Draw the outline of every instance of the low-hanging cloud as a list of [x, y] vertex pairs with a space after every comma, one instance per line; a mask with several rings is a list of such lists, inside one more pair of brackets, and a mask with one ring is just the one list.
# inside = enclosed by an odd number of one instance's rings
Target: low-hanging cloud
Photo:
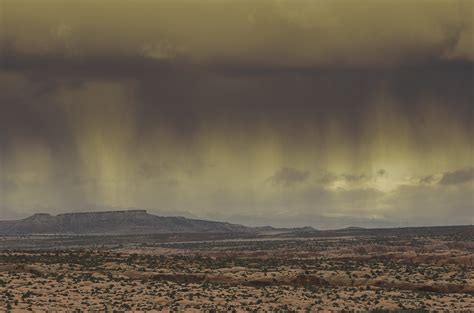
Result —
[[463, 168], [465, 169], [460, 169], [455, 171], [449, 172], [445, 172], [439, 182], [439, 184], [444, 185], [452, 185], [461, 184], [474, 181], [474, 168]]
[[301, 183], [307, 180], [309, 176], [309, 171], [304, 171], [289, 167], [283, 167], [276, 172], [273, 176], [268, 179], [273, 185], [288, 187]]
[[434, 175], [429, 175], [419, 178], [419, 183], [422, 184], [431, 184], [436, 181], [436, 176]]

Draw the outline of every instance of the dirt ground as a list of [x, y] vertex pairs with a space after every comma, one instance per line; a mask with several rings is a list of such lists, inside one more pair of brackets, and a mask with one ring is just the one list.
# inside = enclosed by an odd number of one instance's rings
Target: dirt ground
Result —
[[343, 236], [323, 238], [280, 238], [269, 240], [239, 240], [161, 243], [110, 246], [101, 248], [65, 248], [33, 250], [8, 249], [0, 252], [0, 307], [2, 311], [61, 311], [78, 309], [86, 311], [200, 311], [204, 310], [229, 311], [265, 310], [270, 311], [339, 311], [347, 310], [364, 311], [376, 310], [469, 311], [474, 309], [474, 244], [471, 237], [453, 238], [449, 236], [384, 237], [359, 236]]

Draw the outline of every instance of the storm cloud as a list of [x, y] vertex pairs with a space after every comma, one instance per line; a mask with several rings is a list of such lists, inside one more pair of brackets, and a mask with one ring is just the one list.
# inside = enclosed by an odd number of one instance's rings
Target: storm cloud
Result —
[[[0, 11], [0, 218], [24, 216], [39, 210], [61, 212], [81, 209], [138, 207], [167, 212], [187, 212], [194, 216], [226, 219], [275, 215], [290, 221], [325, 220], [334, 224], [335, 217], [375, 225], [414, 223], [444, 223], [453, 211], [458, 222], [471, 217], [472, 197], [474, 116], [472, 24], [472, 0], [386, 1], [365, 0], [356, 6], [351, 0], [323, 1], [166, 1], [31, 1], [3, 0]], [[402, 218], [413, 213], [413, 220]]]
[[143, 1], [139, 4], [129, 0], [113, 1], [71, 1], [64, 3], [48, 0], [42, 2], [6, 0], [2, 2], [2, 38], [21, 53], [29, 55], [46, 55], [59, 52], [66, 58], [81, 58], [138, 55], [161, 61], [178, 60], [199, 63], [292, 67], [325, 66], [345, 67], [392, 66], [430, 62], [437, 59], [456, 60], [473, 60], [472, 41], [473, 28], [472, 17], [472, 2], [468, 0], [445, 1], [437, 0], [383, 2], [366, 0], [356, 6], [350, 0], [324, 1], [309, 1], [241, 0], [230, 2], [204, 1]]

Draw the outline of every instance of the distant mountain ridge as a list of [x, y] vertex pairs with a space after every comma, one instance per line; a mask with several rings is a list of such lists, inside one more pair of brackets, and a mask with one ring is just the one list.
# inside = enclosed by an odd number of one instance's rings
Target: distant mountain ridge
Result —
[[0, 221], [0, 234], [4, 234], [8, 235], [15, 234], [137, 234], [160, 233], [182, 233], [205, 232], [249, 232], [253, 229], [240, 225], [223, 222], [217, 222], [179, 217], [167, 217], [150, 214], [145, 210], [127, 210], [125, 211], [114, 211], [69, 213], [59, 214], [55, 216], [45, 213], [38, 213], [21, 220], [5, 221]]
[[47, 213], [38, 213], [24, 219], [8, 221], [0, 221], [0, 235], [55, 234], [76, 234], [80, 235], [97, 234], [125, 235], [138, 234], [181, 233], [249, 233], [284, 230], [284, 231], [297, 230], [304, 230], [302, 231], [314, 230], [313, 228], [291, 229], [280, 229], [271, 227], [259, 228], [247, 227], [243, 225], [181, 217], [161, 216], [150, 214], [145, 210], [135, 210], [91, 212], [69, 213], [58, 214], [54, 216]]

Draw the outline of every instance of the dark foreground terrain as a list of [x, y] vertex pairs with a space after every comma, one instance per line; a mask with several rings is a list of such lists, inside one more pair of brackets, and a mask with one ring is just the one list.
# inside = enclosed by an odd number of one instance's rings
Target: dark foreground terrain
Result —
[[4, 236], [0, 241], [0, 309], [5, 310], [80, 310], [189, 311], [213, 310], [226, 311], [270, 310], [274, 311], [369, 310], [472, 311], [474, 307], [474, 230], [472, 226], [457, 227], [419, 228], [375, 230], [353, 229], [322, 232], [290, 232], [275, 234], [199, 234], [119, 236]]

